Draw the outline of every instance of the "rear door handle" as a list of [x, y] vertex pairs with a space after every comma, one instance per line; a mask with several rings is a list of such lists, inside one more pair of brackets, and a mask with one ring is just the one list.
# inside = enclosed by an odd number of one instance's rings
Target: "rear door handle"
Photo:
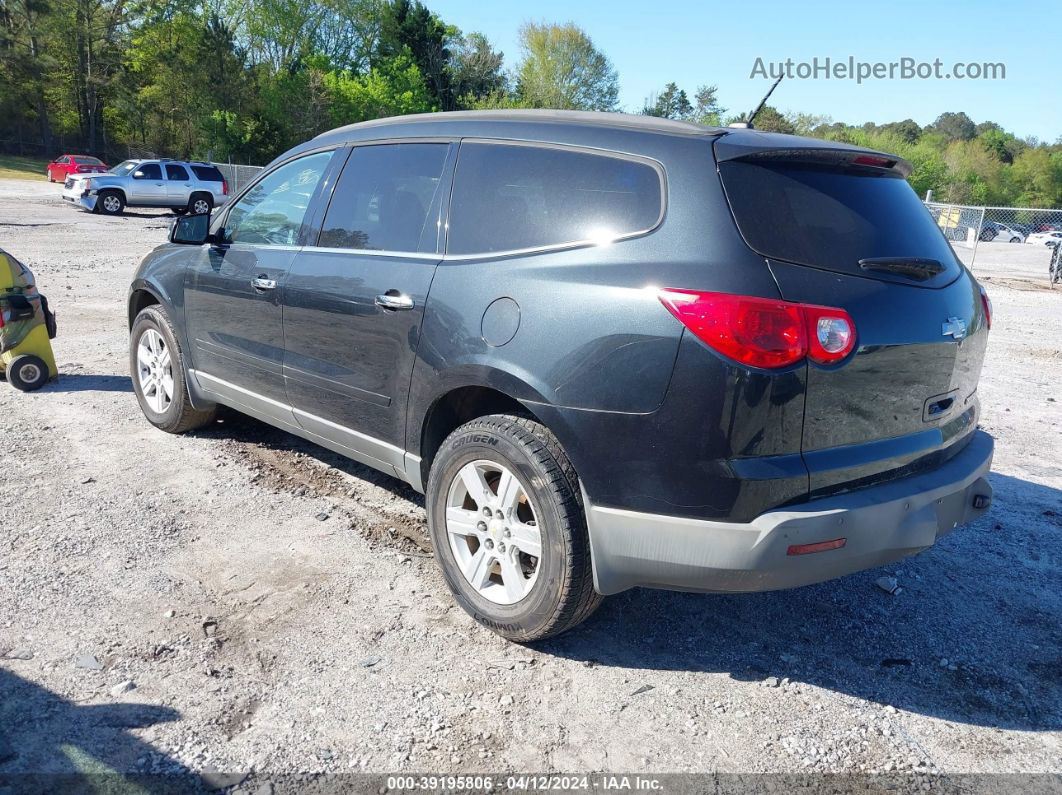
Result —
[[413, 299], [406, 295], [398, 293], [396, 290], [391, 290], [384, 294], [377, 295], [375, 299], [375, 304], [383, 308], [396, 311], [403, 310], [409, 310], [414, 307], [414, 303]]
[[252, 284], [255, 289], [260, 290], [272, 290], [276, 288], [277, 284], [275, 280], [270, 279], [263, 277], [258, 277], [253, 279], [252, 280]]

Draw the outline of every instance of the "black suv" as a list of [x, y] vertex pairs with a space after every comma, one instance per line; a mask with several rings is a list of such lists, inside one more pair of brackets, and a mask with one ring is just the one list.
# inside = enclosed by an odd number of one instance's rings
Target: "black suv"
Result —
[[436, 557], [457, 600], [475, 618], [508, 638], [527, 641], [558, 633], [586, 618], [604, 596], [638, 585], [700, 591], [759, 591], [813, 583], [911, 555], [988, 508], [993, 441], [978, 429], [977, 385], [990, 324], [990, 303], [904, 179], [911, 167], [897, 157], [821, 140], [623, 115], [544, 111], [436, 113], [361, 123], [324, 134], [283, 155], [216, 215], [177, 218], [167, 243], [144, 258], [129, 293], [130, 362], [136, 393], [149, 422], [172, 433], [203, 426], [222, 403], [395, 476], [423, 491]]

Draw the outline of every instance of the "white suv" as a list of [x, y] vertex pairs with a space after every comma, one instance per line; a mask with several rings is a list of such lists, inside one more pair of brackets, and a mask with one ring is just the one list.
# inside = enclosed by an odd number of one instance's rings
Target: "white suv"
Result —
[[228, 200], [228, 185], [217, 166], [209, 163], [163, 159], [159, 160], [127, 160], [103, 174], [71, 175], [66, 179], [62, 193], [63, 198], [88, 210], [111, 215], [120, 215], [127, 206], [167, 208], [179, 215], [187, 213], [206, 214], [214, 207], [222, 205]]

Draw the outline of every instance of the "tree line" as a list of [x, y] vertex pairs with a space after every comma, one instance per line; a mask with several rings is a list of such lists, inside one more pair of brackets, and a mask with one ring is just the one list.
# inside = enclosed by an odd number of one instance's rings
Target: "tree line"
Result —
[[[482, 33], [460, 31], [416, 0], [0, 0], [0, 149], [51, 158], [62, 149], [120, 158], [133, 148], [174, 156], [263, 164], [291, 146], [335, 126], [396, 114], [483, 108], [551, 108], [618, 111], [619, 77], [613, 64], [584, 31], [570, 23], [528, 22], [519, 31], [520, 52], [509, 61]], [[913, 161], [913, 187], [945, 201], [1062, 207], [1062, 139], [1051, 144], [1017, 137], [991, 122], [976, 124], [963, 113], [945, 113], [925, 128], [910, 120], [881, 125], [849, 125], [811, 114], [783, 113], [768, 105], [755, 122], [759, 129], [798, 133], [891, 151]], [[646, 100], [642, 113], [709, 124], [723, 124], [744, 119], [719, 106], [716, 86], [705, 82], [689, 95], [671, 82]]]

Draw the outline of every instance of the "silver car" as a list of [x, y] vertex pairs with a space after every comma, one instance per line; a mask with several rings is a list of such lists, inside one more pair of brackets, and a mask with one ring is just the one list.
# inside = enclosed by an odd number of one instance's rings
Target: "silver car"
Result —
[[214, 207], [223, 205], [228, 199], [228, 185], [218, 168], [211, 163], [161, 159], [157, 160], [126, 160], [104, 174], [72, 175], [66, 179], [62, 193], [64, 200], [77, 204], [90, 211], [119, 216], [127, 207], [150, 207], [171, 209], [176, 214], [206, 214]]

